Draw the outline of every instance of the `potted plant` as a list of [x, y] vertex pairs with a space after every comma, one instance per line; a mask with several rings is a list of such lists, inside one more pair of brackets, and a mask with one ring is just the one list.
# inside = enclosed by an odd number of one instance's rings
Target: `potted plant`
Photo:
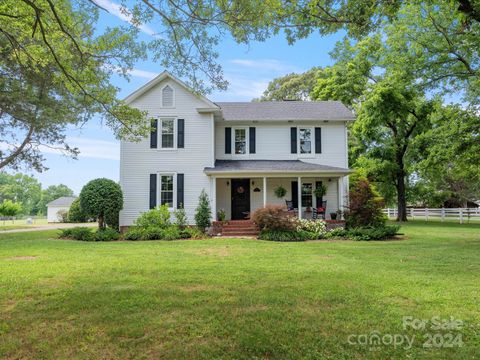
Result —
[[337, 212], [334, 212], [330, 213], [331, 220], [336, 220], [337, 218]]
[[316, 187], [313, 191], [313, 193], [317, 198], [321, 198], [326, 195], [327, 191], [327, 187], [323, 184], [317, 186]]
[[274, 194], [279, 198], [283, 198], [286, 194], [287, 190], [283, 187], [280, 185], [274, 189]]
[[226, 214], [224, 209], [220, 209], [217, 213], [217, 217], [218, 221], [223, 222], [224, 222], [226, 218]]

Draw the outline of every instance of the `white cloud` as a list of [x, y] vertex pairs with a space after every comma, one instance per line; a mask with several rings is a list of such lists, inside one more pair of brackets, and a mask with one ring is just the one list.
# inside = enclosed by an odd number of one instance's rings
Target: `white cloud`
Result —
[[152, 79], [159, 75], [159, 73], [152, 72], [150, 71], [142, 70], [134, 68], [129, 72], [132, 76], [137, 77], [148, 79]]
[[259, 59], [255, 60], [249, 59], [233, 59], [228, 62], [234, 65], [253, 69], [260, 70], [265, 70], [277, 72], [285, 72], [300, 71], [297, 67], [290, 64], [285, 63], [281, 61], [273, 59]]
[[270, 80], [269, 78], [253, 78], [226, 73], [225, 76], [229, 83], [228, 91], [223, 92], [217, 91], [213, 93], [211, 97], [218, 101], [248, 101], [261, 96], [267, 87]]
[[[114, 2], [110, 0], [93, 0], [97, 5], [106, 10], [111, 14], [124, 21], [132, 24], [132, 16], [126, 12], [123, 6]], [[158, 35], [151, 27], [145, 24], [143, 24], [138, 26], [139, 29], [146, 34], [154, 37]]]

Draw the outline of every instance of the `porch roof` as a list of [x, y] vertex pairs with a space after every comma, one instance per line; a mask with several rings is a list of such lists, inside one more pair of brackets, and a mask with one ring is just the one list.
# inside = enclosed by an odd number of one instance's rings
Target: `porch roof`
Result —
[[203, 170], [207, 175], [211, 175], [229, 173], [294, 173], [316, 173], [339, 174], [345, 175], [351, 172], [349, 169], [318, 164], [309, 163], [298, 160], [215, 160], [215, 167], [207, 167]]

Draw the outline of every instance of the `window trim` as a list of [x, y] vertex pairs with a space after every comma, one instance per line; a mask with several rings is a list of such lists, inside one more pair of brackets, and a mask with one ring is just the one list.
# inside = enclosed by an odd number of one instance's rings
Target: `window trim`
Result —
[[[313, 199], [314, 196], [313, 192], [314, 188], [314, 183], [310, 182], [302, 182], [301, 191], [300, 198], [301, 196], [302, 204], [302, 208], [313, 207], [314, 202]], [[311, 189], [310, 196], [310, 200], [311, 204], [310, 205], [306, 205], [303, 199], [303, 190], [305, 185], [310, 185], [310, 191]]]
[[162, 176], [172, 176], [173, 180], [173, 186], [172, 193], [173, 191], [172, 203], [172, 207], [168, 207], [168, 209], [172, 211], [176, 209], [177, 197], [177, 173], [175, 172], [158, 172], [157, 175], [157, 207], [161, 206], [162, 204], [162, 200], [161, 195], [162, 191], [161, 187], [162, 183]]
[[[175, 107], [175, 91], [174, 87], [167, 83], [161, 89], [161, 108], [168, 109], [176, 108]], [[170, 87], [168, 88], [172, 89], [172, 106], [164, 106], [163, 103], [163, 90], [167, 87]]]
[[[315, 153], [314, 149], [315, 143], [315, 128], [310, 126], [297, 126], [297, 156], [307, 158], [311, 157], [315, 157]], [[310, 131], [311, 136], [310, 143], [311, 143], [310, 148], [310, 153], [301, 153], [301, 146], [300, 129], [309, 129]]]
[[[177, 149], [177, 130], [178, 132], [177, 125], [177, 117], [157, 117], [158, 122], [157, 135], [157, 149], [161, 151], [176, 151]], [[173, 147], [169, 148], [163, 148], [162, 136], [163, 122], [165, 120], [173, 120]]]
[[[248, 157], [249, 155], [250, 144], [249, 141], [249, 127], [247, 126], [239, 126], [235, 127], [231, 127], [232, 131], [231, 152], [231, 155], [237, 157]], [[235, 140], [235, 136], [236, 130], [244, 130], [245, 132], [245, 153], [243, 154], [236, 154], [235, 149], [235, 145], [236, 141]]]

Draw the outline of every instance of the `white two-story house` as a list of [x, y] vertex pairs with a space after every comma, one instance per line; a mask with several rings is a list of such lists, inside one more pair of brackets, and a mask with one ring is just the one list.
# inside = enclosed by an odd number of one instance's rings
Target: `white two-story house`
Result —
[[[130, 106], [147, 111], [153, 124], [150, 136], [137, 143], [121, 141], [120, 182], [124, 196], [124, 208], [119, 216], [121, 227], [130, 226], [141, 213], [165, 203], [173, 210], [183, 205], [192, 224], [199, 195], [204, 188], [210, 198], [213, 220], [219, 211], [224, 210], [227, 220], [245, 219], [255, 210], [269, 204], [293, 205], [299, 217], [308, 218], [311, 209], [326, 201], [326, 216], [346, 206], [348, 184], [347, 123], [354, 120], [353, 114], [342, 103], [334, 101], [314, 102], [290, 101], [262, 102], [213, 102], [193, 92], [183, 83], [166, 71], [127, 97], [126, 101]], [[328, 189], [324, 198], [317, 198], [312, 190], [323, 183]], [[286, 190], [285, 197], [278, 198], [274, 192], [280, 186]]]

